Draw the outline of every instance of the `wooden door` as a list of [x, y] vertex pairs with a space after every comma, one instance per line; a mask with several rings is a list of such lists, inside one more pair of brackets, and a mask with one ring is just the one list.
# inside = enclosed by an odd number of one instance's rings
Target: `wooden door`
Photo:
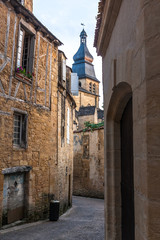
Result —
[[134, 209], [134, 178], [133, 157], [133, 127], [132, 106], [132, 99], [130, 99], [125, 108], [122, 116], [121, 123], [121, 191], [122, 213], [122, 240], [134, 240], [135, 238], [135, 230]]

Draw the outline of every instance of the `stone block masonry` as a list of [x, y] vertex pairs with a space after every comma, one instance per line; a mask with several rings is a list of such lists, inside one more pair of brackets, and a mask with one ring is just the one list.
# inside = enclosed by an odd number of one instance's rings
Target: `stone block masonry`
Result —
[[89, 131], [83, 132], [83, 130], [74, 132], [74, 159], [73, 190], [73, 194], [76, 195], [88, 197], [103, 198], [104, 198], [104, 131], [103, 126], [102, 128], [96, 129], [92, 131]]
[[[48, 217], [49, 202], [52, 199], [62, 200], [66, 197], [58, 195], [63, 191], [63, 183], [67, 178], [64, 176], [58, 177], [60, 166], [64, 162], [59, 162], [58, 153], [58, 56], [58, 46], [62, 43], [53, 35], [30, 13], [22, 6], [15, 1], [8, 2], [4, 1], [0, 1], [0, 10], [1, 14], [0, 19], [0, 117], [0, 226], [18, 220], [25, 218], [29, 221], [33, 221]], [[20, 42], [20, 29], [25, 31], [25, 47], [28, 47], [26, 37], [31, 40], [32, 49], [28, 50], [30, 54], [27, 58], [29, 62], [25, 63], [24, 51], [19, 59], [20, 48], [22, 46]], [[34, 73], [31, 78], [17, 72], [19, 61], [21, 61], [20, 65], [25, 65], [29, 70], [31, 74]], [[72, 171], [72, 164], [67, 163], [69, 176]], [[70, 147], [69, 149], [70, 155], [67, 159], [72, 161], [72, 152]], [[19, 214], [16, 219], [13, 217], [18, 208]], [[70, 116], [72, 116], [71, 105], [70, 103]], [[30, 4], [28, 0], [24, 3]], [[70, 190], [70, 200], [71, 198], [71, 188]], [[13, 200], [15, 204], [11, 204]], [[70, 145], [72, 147], [72, 140]], [[10, 207], [14, 205], [14, 208]]]

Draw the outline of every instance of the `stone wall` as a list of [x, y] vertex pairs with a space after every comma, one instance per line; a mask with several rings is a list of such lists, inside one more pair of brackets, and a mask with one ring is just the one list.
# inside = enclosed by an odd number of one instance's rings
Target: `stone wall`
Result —
[[98, 108], [99, 104], [99, 97], [96, 97], [95, 95], [88, 93], [84, 93], [86, 92], [79, 91], [79, 95], [78, 96], [74, 96], [74, 98], [76, 102], [77, 110], [79, 110], [80, 106], [89, 106], [87, 105], [93, 106], [97, 105]]
[[[59, 187], [59, 193], [60, 207], [60, 211], [61, 213], [66, 211], [68, 207], [72, 206], [72, 192], [73, 172], [73, 122], [73, 110], [71, 106], [71, 102], [68, 97], [65, 96], [65, 102], [64, 131], [64, 139], [62, 139], [62, 131], [61, 110], [61, 101], [63, 101], [63, 93], [59, 90], [58, 97], [58, 175], [59, 183], [58, 181]], [[67, 134], [68, 129], [67, 124], [68, 126], [68, 122], [70, 126], [69, 131], [69, 139], [67, 138], [68, 132]], [[68, 110], [69, 112], [69, 123], [68, 120]]]
[[[0, 19], [0, 50], [1, 54], [0, 65], [0, 227], [2, 223], [3, 207], [3, 191], [4, 179], [6, 175], [2, 173], [2, 169], [11, 168], [19, 166], [31, 166], [32, 168], [25, 179], [26, 183], [25, 217], [31, 220], [35, 220], [48, 217], [48, 209], [50, 199], [59, 199], [58, 172], [58, 137], [58, 118], [57, 114], [58, 68], [58, 46], [53, 44], [46, 38], [42, 32], [37, 31], [31, 23], [25, 22], [25, 18], [21, 15], [17, 15], [13, 10], [9, 9], [1, 0], [0, 5], [0, 10], [1, 14]], [[19, 26], [20, 22], [34, 34], [35, 38], [34, 59], [33, 68], [34, 76], [32, 80], [27, 79], [19, 79], [16, 74], [16, 65], [17, 47]], [[27, 143], [25, 147], [16, 147], [13, 143], [13, 132], [14, 112], [24, 113], [27, 117]]]
[[30, 11], [33, 12], [33, 0], [25, 0], [24, 3], [25, 7]]
[[97, 129], [92, 132], [90, 131], [82, 132], [84, 131], [75, 131], [74, 134], [74, 162], [73, 185], [73, 194], [76, 195], [90, 197], [103, 198], [104, 196], [104, 130], [103, 128], [101, 129]]
[[[159, 44], [160, 30], [159, 32], [160, 19], [159, 15], [160, 9], [159, 1], [145, 1], [133, 0], [129, 1], [125, 0], [123, 1], [110, 1], [110, 5], [115, 6], [109, 9], [106, 2], [104, 10], [97, 48], [99, 53], [103, 55], [103, 71], [104, 93], [105, 119], [105, 167], [106, 184], [107, 182], [106, 193], [106, 206], [105, 210], [106, 218], [106, 239], [121, 239], [123, 230], [121, 221], [122, 217], [121, 192], [121, 150], [120, 121], [125, 107], [129, 99], [132, 98], [133, 106], [133, 146], [134, 190], [134, 205], [135, 235], [134, 239], [139, 240], [160, 239], [160, 223], [159, 219], [160, 209], [160, 190], [159, 186], [160, 180], [160, 149], [159, 145], [160, 141], [160, 99], [159, 95], [160, 83], [160, 51]], [[120, 5], [120, 12], [118, 10]], [[106, 27], [110, 24], [109, 28]]]

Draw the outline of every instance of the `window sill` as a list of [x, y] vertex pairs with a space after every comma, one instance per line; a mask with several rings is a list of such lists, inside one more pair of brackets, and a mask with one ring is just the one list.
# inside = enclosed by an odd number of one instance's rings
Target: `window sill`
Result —
[[13, 145], [13, 150], [18, 151], [24, 151], [28, 148], [26, 147], [22, 147], [18, 145]]
[[22, 74], [16, 72], [15, 74], [15, 78], [20, 81], [26, 84], [31, 85], [32, 85], [32, 79], [27, 78], [27, 77]]

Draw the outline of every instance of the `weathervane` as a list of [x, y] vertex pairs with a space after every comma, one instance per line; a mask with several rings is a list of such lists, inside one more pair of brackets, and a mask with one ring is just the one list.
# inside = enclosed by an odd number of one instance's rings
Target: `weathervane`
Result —
[[86, 25], [83, 23], [80, 24], [84, 27]]

